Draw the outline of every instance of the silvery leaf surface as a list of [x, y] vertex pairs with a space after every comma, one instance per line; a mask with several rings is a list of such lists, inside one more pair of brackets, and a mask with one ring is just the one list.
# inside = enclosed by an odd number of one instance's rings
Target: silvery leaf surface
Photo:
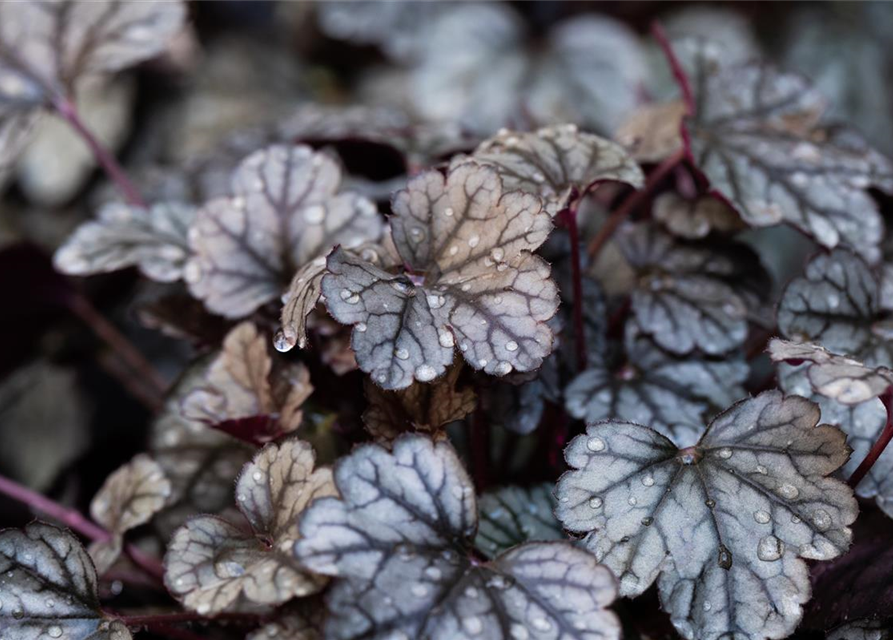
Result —
[[770, 391], [737, 403], [713, 420], [696, 446], [680, 449], [663, 436], [645, 426], [611, 420], [588, 426], [586, 433], [573, 439], [564, 453], [571, 470], [560, 479], [556, 491], [559, 503], [556, 515], [567, 530], [586, 535], [582, 543], [619, 576], [621, 595], [638, 596], [657, 579], [662, 605], [683, 637], [716, 640], [732, 635], [747, 640], [787, 637], [797, 625], [810, 592], [806, 559], [827, 560], [846, 552], [852, 537], [848, 527], [859, 512], [851, 489], [831, 476], [850, 455], [843, 433], [834, 427], [819, 424], [819, 407], [803, 398]]
[[549, 482], [525, 488], [516, 486], [506, 486], [483, 494], [479, 500], [480, 520], [475, 545], [490, 557], [494, 557], [518, 545], [532, 541], [564, 540], [567, 538], [553, 513], [557, 503], [552, 494], [553, 487]]

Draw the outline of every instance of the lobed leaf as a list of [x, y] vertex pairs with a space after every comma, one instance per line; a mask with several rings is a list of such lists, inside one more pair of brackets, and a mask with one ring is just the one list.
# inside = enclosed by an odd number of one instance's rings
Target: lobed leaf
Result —
[[0, 582], [0, 632], [10, 640], [36, 640], [43, 637], [77, 640], [130, 640], [131, 634], [121, 621], [109, 617], [102, 611], [97, 593], [97, 576], [89, 555], [74, 535], [66, 530], [39, 522], [33, 522], [21, 530], [8, 528], [0, 533], [0, 568], [4, 577]]
[[589, 425], [585, 434], [575, 438], [564, 452], [571, 470], [559, 479], [557, 517], [569, 531], [585, 534], [583, 544], [619, 577], [621, 595], [639, 595], [657, 579], [662, 603], [680, 634], [687, 638], [716, 639], [733, 636], [744, 639], [781, 638], [791, 634], [802, 616], [802, 606], [810, 595], [806, 559], [825, 560], [840, 555], [848, 549], [858, 506], [849, 487], [828, 476], [844, 464], [850, 454], [843, 433], [829, 425], [818, 425], [819, 407], [805, 399], [770, 391], [736, 404], [713, 420], [696, 446], [679, 449], [657, 432], [633, 423], [610, 421]]
[[164, 203], [147, 208], [111, 202], [101, 209], [96, 220], [82, 224], [54, 255], [54, 265], [60, 272], [72, 275], [88, 275], [113, 271], [136, 265], [146, 277], [161, 282], [171, 282], [181, 278], [189, 253], [187, 233], [196, 211], [190, 204]]
[[412, 273], [394, 275], [341, 249], [330, 254], [321, 287], [330, 313], [341, 323], [355, 325], [351, 339], [359, 366], [386, 390], [409, 387], [413, 379], [426, 383], [442, 375], [452, 360], [456, 343], [471, 367], [496, 375], [536, 369], [552, 349], [552, 331], [546, 323], [555, 313], [559, 299], [546, 262], [531, 253], [544, 241], [552, 225], [538, 198], [519, 192], [503, 193], [502, 180], [494, 170], [468, 162], [452, 169], [446, 179], [435, 170], [418, 175], [394, 199], [391, 225], [395, 246]]
[[109, 476], [91, 502], [90, 513], [93, 519], [112, 534], [111, 541], [94, 543], [89, 550], [98, 571], [101, 575], [110, 568], [120, 554], [123, 546], [123, 536], [126, 532], [151, 520], [153, 516], [164, 508], [172, 493], [172, 486], [160, 465], [147, 455], [139, 454]]
[[552, 493], [552, 487], [548, 482], [527, 488], [509, 486], [482, 494], [480, 501], [480, 519], [475, 546], [492, 558], [526, 542], [539, 541], [567, 540], [560, 524], [552, 514], [557, 504]]
[[[594, 185], [603, 181], [620, 181], [639, 188], [645, 180], [640, 168], [619, 145], [592, 134], [579, 132], [575, 124], [545, 127], [531, 133], [503, 130], [480, 144], [471, 157], [479, 164], [493, 167], [502, 179], [504, 188], [535, 194], [543, 198], [547, 210], [553, 217], [570, 203], [571, 198], [585, 193]], [[452, 164], [464, 162], [461, 157]]]
[[237, 504], [253, 529], [253, 535], [221, 518], [201, 515], [190, 520], [174, 534], [165, 557], [165, 585], [186, 607], [204, 615], [211, 615], [237, 607], [243, 598], [254, 604], [280, 604], [294, 597], [316, 593], [325, 585], [322, 580], [306, 572], [293, 558], [291, 550], [297, 536], [297, 517], [314, 498], [335, 494], [328, 469], [314, 469], [315, 455], [309, 444], [296, 440], [287, 440], [280, 445], [268, 444], [245, 466], [237, 484]]
[[487, 563], [473, 562], [467, 553], [477, 525], [475, 494], [464, 468], [449, 444], [414, 435], [397, 438], [391, 453], [376, 445], [363, 445], [337, 464], [334, 479], [342, 497], [323, 499], [313, 504], [301, 520], [302, 538], [295, 547], [298, 558], [312, 570], [337, 577], [326, 603], [330, 612], [325, 635], [329, 638], [418, 638], [435, 639], [479, 637], [497, 640], [522, 637], [539, 640], [547, 638], [619, 638], [619, 626], [614, 615], [604, 610], [616, 594], [613, 579], [588, 553], [561, 542], [523, 544]]
[[252, 154], [243, 160], [232, 177], [232, 195], [210, 201], [199, 210], [190, 233], [190, 245], [193, 255], [185, 270], [185, 278], [193, 295], [203, 300], [210, 310], [228, 317], [246, 316], [263, 304], [280, 297], [294, 273], [338, 244], [354, 247], [368, 240], [377, 240], [383, 228], [374, 203], [352, 193], [338, 193], [342, 173], [336, 163], [323, 153], [315, 153], [307, 146], [273, 145]]

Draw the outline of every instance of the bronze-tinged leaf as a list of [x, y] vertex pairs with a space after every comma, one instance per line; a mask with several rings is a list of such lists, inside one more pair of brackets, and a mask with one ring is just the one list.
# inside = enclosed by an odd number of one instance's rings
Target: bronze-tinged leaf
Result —
[[253, 323], [243, 322], [231, 330], [225, 339], [221, 353], [210, 363], [203, 381], [183, 397], [182, 410], [186, 418], [205, 422], [211, 425], [221, 425], [228, 422], [259, 417], [269, 418], [274, 425], [270, 433], [257, 433], [258, 443], [295, 430], [300, 426], [303, 416], [302, 405], [313, 391], [307, 368], [302, 364], [280, 366], [275, 369], [269, 350], [269, 338], [260, 332]]
[[329, 256], [322, 287], [328, 309], [339, 323], [354, 325], [352, 343], [360, 367], [385, 389], [405, 389], [414, 379], [426, 383], [442, 375], [453, 359], [455, 345], [473, 368], [497, 375], [536, 369], [553, 348], [553, 334], [547, 323], [558, 307], [558, 294], [547, 263], [531, 252], [543, 242], [551, 229], [551, 221], [538, 197], [520, 192], [504, 192], [500, 176], [492, 169], [468, 161], [451, 170], [447, 178], [433, 170], [413, 178], [406, 189], [395, 195], [391, 227], [396, 248], [411, 273], [394, 275], [339, 248]]
[[669, 102], [643, 105], [632, 112], [617, 130], [614, 137], [630, 154], [637, 162], [654, 163], [661, 161], [683, 148], [681, 132], [683, 118], [686, 114], [686, 104], [680, 99]]
[[339, 244], [349, 248], [378, 239], [384, 228], [374, 203], [351, 192], [338, 193], [342, 176], [338, 166], [328, 155], [313, 152], [311, 147], [275, 145], [254, 153], [243, 160], [233, 175], [231, 196], [212, 200], [199, 210], [190, 233], [190, 246], [194, 255], [186, 267], [185, 278], [193, 294], [204, 301], [208, 308], [227, 317], [244, 317], [265, 303], [280, 297], [295, 273]]
[[172, 493], [172, 486], [160, 465], [147, 455], [140, 454], [111, 474], [91, 502], [90, 511], [92, 518], [113, 535], [109, 542], [94, 543], [90, 550], [98, 572], [102, 575], [118, 557], [123, 544], [123, 536], [127, 531], [150, 521], [154, 515], [165, 507]]
[[617, 593], [614, 578], [588, 553], [565, 542], [531, 542], [518, 546], [486, 563], [474, 560], [469, 548], [477, 527], [477, 507], [472, 483], [450, 443], [415, 434], [398, 437], [391, 452], [378, 445], [362, 445], [338, 462], [334, 474], [341, 498], [324, 498], [312, 504], [301, 519], [301, 537], [295, 549], [299, 560], [312, 570], [336, 578], [325, 600], [330, 614], [325, 625], [325, 637], [345, 640], [364, 638], [428, 638], [439, 640], [474, 637], [496, 640], [546, 640], [560, 637], [569, 640], [615, 640], [621, 631], [616, 617], [606, 609]]
[[294, 597], [317, 593], [326, 581], [309, 573], [293, 558], [292, 549], [298, 537], [297, 518], [314, 499], [336, 494], [330, 469], [314, 469], [315, 455], [309, 443], [291, 439], [279, 444], [267, 444], [243, 470], [236, 487], [237, 505], [251, 526], [253, 532], [247, 532], [224, 519], [212, 516], [200, 516], [190, 520], [174, 534], [164, 561], [166, 586], [186, 607], [206, 616], [233, 609], [244, 598], [255, 604], [280, 604]]
[[54, 256], [54, 265], [60, 272], [72, 275], [88, 275], [113, 271], [136, 265], [146, 277], [162, 282], [170, 282], [180, 279], [189, 254], [187, 233], [196, 211], [190, 204], [164, 203], [145, 208], [112, 202], [101, 209], [96, 220], [82, 224]]
[[102, 609], [97, 592], [97, 575], [89, 555], [75, 536], [70, 531], [39, 522], [33, 522], [21, 530], [7, 529], [0, 532], [0, 569], [4, 578], [0, 583], [0, 633], [10, 640], [30, 640], [40, 638], [64, 638], [72, 640], [131, 640], [131, 635], [126, 625], [106, 614]]
[[702, 239], [711, 233], [729, 234], [743, 230], [746, 226], [734, 210], [723, 200], [708, 196], [699, 197], [689, 200], [669, 191], [660, 195], [654, 200], [653, 211], [654, 219], [664, 225], [671, 234], [684, 239]]
[[806, 560], [829, 560], [848, 550], [852, 536], [849, 526], [856, 518], [859, 509], [850, 487], [831, 476], [851, 455], [843, 433], [835, 427], [819, 424], [819, 406], [803, 398], [770, 391], [736, 404], [714, 419], [696, 445], [680, 449], [656, 431], [630, 422], [606, 421], [590, 425], [584, 434], [574, 438], [564, 452], [570, 469], [559, 481], [556, 491], [559, 503], [556, 515], [568, 531], [585, 535], [582, 544], [619, 577], [621, 595], [638, 596], [657, 580], [662, 605], [683, 637], [717, 639], [731, 635], [746, 640], [786, 637], [795, 630], [811, 591]]
[[421, 431], [439, 435], [443, 427], [453, 421], [460, 420], [473, 411], [478, 401], [473, 386], [457, 387], [458, 380], [462, 372], [462, 365], [458, 363], [448, 368], [446, 374], [429, 384], [414, 383], [407, 388], [395, 391], [383, 390], [366, 378], [364, 382], [364, 388], [369, 405], [362, 417], [364, 424], [373, 437], [380, 440], [392, 440], [402, 433], [409, 431]]

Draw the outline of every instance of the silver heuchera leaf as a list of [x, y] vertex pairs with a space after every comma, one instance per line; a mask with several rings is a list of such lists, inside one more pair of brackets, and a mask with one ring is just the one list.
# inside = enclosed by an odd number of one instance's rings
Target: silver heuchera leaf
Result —
[[619, 638], [617, 618], [603, 608], [612, 602], [616, 588], [612, 577], [591, 555], [564, 542], [526, 543], [482, 565], [467, 555], [477, 524], [476, 501], [471, 481], [450, 444], [415, 435], [398, 438], [391, 453], [376, 445], [364, 445], [337, 463], [334, 479], [342, 498], [320, 499], [303, 515], [296, 554], [309, 569], [338, 578], [326, 599], [330, 614], [326, 626], [327, 639], [372, 638], [429, 638], [433, 640], [478, 637], [496, 640], [563, 638], [571, 639]]
[[830, 631], [827, 635], [827, 640], [889, 640], [893, 637], [893, 633], [889, 627], [889, 623], [881, 620], [860, 620], [845, 624]]
[[159, 282], [170, 282], [180, 279], [189, 253], [187, 233], [196, 211], [191, 205], [176, 203], [164, 203], [145, 208], [112, 202], [101, 209], [96, 220], [82, 224], [55, 254], [54, 264], [60, 272], [72, 275], [86, 275], [113, 271], [135, 265], [148, 277]]
[[727, 199], [750, 225], [769, 226], [784, 222], [792, 224], [828, 248], [846, 243], [871, 259], [878, 258], [878, 243], [883, 234], [883, 224], [875, 203], [866, 190], [871, 185], [890, 190], [893, 165], [863, 143], [856, 146], [817, 126], [826, 106], [823, 99], [802, 77], [777, 71], [766, 64], [748, 63], [721, 67], [716, 58], [717, 45], [705, 44], [686, 60], [696, 103], [693, 117], [685, 121], [691, 152], [697, 167], [706, 175], [716, 193]]
[[767, 349], [773, 362], [790, 362], [797, 365], [805, 361], [810, 363], [806, 368], [807, 376], [815, 392], [843, 404], [854, 405], [866, 402], [881, 395], [893, 386], [893, 371], [885, 367], [871, 368], [852, 358], [832, 353], [819, 345], [808, 343], [796, 343], [775, 338], [770, 341]]
[[309, 443], [289, 439], [281, 444], [267, 444], [244, 469], [237, 485], [237, 504], [254, 531], [248, 535], [239, 527], [215, 516], [200, 516], [190, 520], [174, 534], [165, 557], [165, 583], [169, 591], [187, 607], [203, 615], [218, 613], [231, 608], [243, 597], [256, 604], [280, 604], [294, 597], [315, 593], [323, 587], [323, 580], [309, 574], [294, 561], [291, 551], [297, 537], [297, 517], [313, 499], [335, 494], [329, 469], [314, 469], [315, 455]]
[[101, 575], [116, 561], [123, 545], [123, 535], [129, 530], [146, 523], [158, 512], [164, 508], [172, 492], [172, 486], [160, 465], [145, 454], [139, 454], [110, 475], [91, 502], [90, 513], [94, 520], [112, 534], [111, 541], [94, 543], [89, 550]]
[[543, 242], [551, 229], [551, 221], [537, 196], [516, 192], [504, 193], [500, 176], [492, 169], [467, 162], [453, 169], [446, 179], [434, 170], [417, 176], [394, 198], [391, 228], [397, 251], [413, 273], [394, 275], [339, 248], [329, 256], [322, 287], [328, 309], [338, 322], [355, 325], [351, 341], [360, 367], [385, 389], [405, 388], [414, 379], [425, 383], [443, 374], [452, 360], [456, 344], [471, 367], [496, 375], [536, 369], [552, 349], [552, 331], [546, 323], [555, 313], [558, 303], [557, 288], [550, 278], [549, 264], [531, 253]]
[[617, 419], [648, 425], [680, 446], [694, 445], [703, 433], [705, 420], [721, 409], [746, 396], [743, 385], [749, 375], [749, 368], [743, 358], [712, 360], [697, 355], [680, 359], [659, 349], [650, 339], [638, 333], [634, 323], [628, 323], [625, 341], [625, 363], [614, 372], [605, 361], [595, 363], [576, 377], [564, 391], [565, 406], [569, 414], [589, 423], [607, 419]]
[[232, 177], [232, 196], [211, 200], [199, 210], [190, 232], [190, 246], [194, 255], [186, 267], [185, 278], [193, 295], [203, 300], [209, 309], [228, 317], [246, 316], [263, 304], [280, 297], [294, 273], [338, 244], [351, 248], [381, 235], [383, 224], [373, 203], [353, 193], [338, 193], [342, 173], [337, 164], [325, 154], [312, 152], [311, 147], [275, 145], [249, 155], [239, 166]]
[[0, 587], [0, 633], [9, 640], [35, 640], [39, 638], [64, 638], [74, 640], [130, 640], [131, 634], [124, 624], [118, 620], [110, 618], [102, 611], [97, 593], [97, 576], [89, 555], [75, 536], [69, 531], [39, 522], [33, 522], [22, 530], [8, 529], [0, 532], [0, 568], [4, 577]]
[[542, 128], [531, 133], [502, 130], [495, 136], [484, 141], [471, 155], [477, 163], [494, 167], [502, 178], [504, 189], [523, 191], [541, 196], [546, 204], [547, 211], [553, 216], [567, 205], [572, 193], [582, 195], [593, 185], [602, 181], [620, 181], [638, 188], [643, 184], [644, 178], [641, 170], [632, 158], [617, 144], [593, 134], [579, 132], [575, 124], [566, 124]]
[[632, 310], [642, 331], [650, 335], [663, 348], [674, 353], [682, 354], [698, 349], [709, 355], [718, 355], [739, 347], [747, 336], [748, 305], [739, 293], [745, 289], [746, 280], [762, 273], [758, 258], [742, 244], [730, 244], [719, 251], [712, 245], [681, 244], [653, 224], [629, 225], [617, 233], [616, 241], [627, 261], [636, 271], [638, 278], [637, 286], [632, 293]]
[[565, 454], [571, 470], [559, 479], [557, 516], [567, 530], [587, 535], [582, 543], [619, 576], [622, 596], [639, 595], [657, 579], [663, 605], [683, 637], [715, 640], [733, 635], [748, 640], [786, 637], [797, 625], [810, 592], [807, 565], [799, 558], [825, 560], [846, 552], [852, 537], [848, 528], [859, 511], [851, 490], [841, 481], [828, 477], [844, 464], [850, 453], [843, 433], [829, 425], [818, 425], [819, 407], [803, 398], [770, 391], [738, 403], [714, 419], [696, 446], [680, 449], [652, 429], [627, 422], [608, 421], [591, 425], [568, 445]]
[[557, 505], [553, 497], [551, 484], [546, 483], [527, 488], [509, 486], [482, 494], [480, 501], [480, 519], [475, 546], [492, 558], [520, 544], [531, 541], [567, 540], [567, 537], [552, 512]]

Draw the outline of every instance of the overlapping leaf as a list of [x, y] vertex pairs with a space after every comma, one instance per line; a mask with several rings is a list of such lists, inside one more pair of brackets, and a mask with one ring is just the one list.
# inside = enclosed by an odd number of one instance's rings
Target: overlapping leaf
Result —
[[638, 162], [659, 162], [683, 148], [683, 142], [681, 134], [682, 121], [687, 109], [685, 103], [681, 99], [663, 103], [647, 104], [639, 107], [626, 118], [615, 133], [615, 138], [630, 154]]
[[97, 593], [97, 575], [89, 555], [75, 536], [68, 531], [40, 522], [33, 522], [22, 530], [8, 529], [0, 532], [0, 567], [3, 577], [0, 581], [0, 633], [9, 640], [31, 640], [37, 638], [64, 638], [72, 640], [130, 640], [131, 634], [122, 622], [109, 616], [102, 611]]
[[59, 271], [73, 275], [86, 275], [113, 271], [135, 265], [148, 277], [161, 282], [169, 282], [181, 279], [189, 251], [187, 233], [195, 214], [194, 208], [190, 205], [174, 203], [158, 204], [148, 208], [112, 203], [101, 208], [97, 220], [82, 224], [54, 256], [54, 264]]
[[681, 57], [687, 68], [695, 102], [694, 115], [686, 121], [687, 136], [694, 161], [710, 182], [713, 189], [732, 204], [748, 224], [767, 227], [786, 221], [830, 248], [845, 243], [871, 259], [876, 259], [883, 225], [875, 203], [866, 191], [869, 186], [893, 189], [893, 165], [847, 132], [842, 136], [818, 126], [826, 107], [823, 98], [801, 76], [780, 72], [765, 64], [748, 63], [723, 66], [712, 52], [719, 48], [689, 41], [681, 46], [688, 51]]
[[538, 195], [543, 198], [548, 212], [553, 216], [568, 205], [573, 194], [582, 195], [593, 185], [602, 181], [620, 181], [640, 188], [644, 179], [641, 169], [619, 145], [592, 134], [579, 132], [575, 124], [545, 127], [531, 133], [502, 130], [495, 136], [484, 141], [471, 155], [477, 163], [494, 167], [502, 178], [506, 190], [518, 190]]
[[279, 298], [296, 272], [329, 251], [337, 243], [351, 248], [380, 236], [383, 224], [373, 203], [355, 194], [338, 192], [341, 176], [340, 168], [332, 159], [305, 146], [275, 145], [254, 153], [243, 160], [232, 177], [232, 195], [210, 201], [199, 210], [190, 233], [190, 246], [194, 255], [186, 267], [185, 278], [193, 294], [204, 301], [208, 308], [227, 317], [243, 317], [269, 301]]
[[509, 486], [482, 494], [480, 501], [480, 520], [474, 545], [492, 558], [522, 543], [534, 541], [565, 540], [567, 536], [553, 514], [554, 509], [557, 505], [552, 494], [552, 485], [548, 483], [525, 488], [514, 486]]
[[653, 217], [660, 222], [675, 236], [687, 239], [702, 239], [712, 232], [723, 233], [730, 233], [742, 230], [745, 226], [734, 210], [724, 201], [713, 197], [705, 196], [689, 200], [669, 191], [656, 198], [653, 207]]
[[[237, 435], [244, 434], [247, 439], [261, 443], [283, 434], [293, 432], [300, 426], [303, 417], [302, 406], [313, 390], [306, 367], [302, 364], [279, 366], [275, 367], [268, 348], [269, 340], [251, 322], [243, 322], [230, 331], [223, 343], [223, 350], [210, 364], [204, 376], [205, 380], [184, 396], [182, 403], [183, 414], [187, 419], [201, 421]], [[251, 420], [271, 423], [254, 434], [241, 428], [238, 422]]]
[[623, 25], [608, 18], [589, 14], [565, 21], [553, 27], [539, 47], [529, 47], [522, 20], [509, 6], [492, 3], [464, 3], [440, 18], [427, 32], [423, 50], [412, 76], [411, 95], [417, 109], [428, 119], [458, 121], [473, 131], [488, 135], [501, 127], [519, 123], [549, 124], [559, 122], [575, 122], [598, 131], [613, 130], [622, 116], [636, 104], [636, 87], [647, 74], [643, 52], [637, 38]]
[[91, 2], [36, 0], [32, 2], [0, 5], [0, 175], [23, 147], [29, 126], [42, 106], [47, 106], [59, 97], [72, 95], [83, 78], [117, 71], [159, 54], [182, 27], [186, 14], [184, 4], [178, 0], [166, 0], [149, 3], [121, 2], [106, 0]]
[[[814, 342], [835, 353], [850, 357], [872, 368], [893, 366], [893, 343], [888, 340], [889, 333], [887, 315], [881, 296], [879, 278], [862, 259], [845, 250], [840, 249], [827, 254], [819, 254], [807, 265], [804, 276], [791, 281], [783, 295], [778, 310], [778, 326], [782, 335], [799, 342]], [[885, 424], [886, 414], [880, 399], [872, 399], [854, 406], [841, 403], [814, 392], [805, 367], [779, 365], [779, 384], [787, 393], [796, 393], [812, 399], [821, 406], [824, 421], [837, 425], [846, 432], [854, 453], [843, 470], [851, 474], [868, 452]], [[890, 479], [893, 468], [893, 450], [884, 452], [856, 490], [861, 497], [876, 497], [879, 506], [893, 515], [893, 483]]]
[[703, 432], [705, 420], [722, 408], [745, 396], [743, 385], [750, 370], [742, 358], [712, 360], [699, 355], [680, 359], [659, 349], [652, 341], [638, 332], [633, 322], [627, 325], [625, 340], [625, 358], [620, 367], [612, 370], [610, 361], [596, 362], [574, 379], [564, 392], [565, 406], [569, 414], [589, 423], [607, 419], [618, 419], [647, 425], [682, 446], [694, 445]]
[[736, 243], [702, 245], [678, 242], [654, 225], [640, 224], [626, 227], [617, 233], [617, 242], [626, 260], [635, 269], [638, 280], [632, 295], [632, 310], [643, 332], [650, 335], [662, 348], [681, 355], [696, 349], [710, 355], [721, 354], [741, 346], [747, 334], [747, 322], [751, 299], [760, 299], [764, 291], [763, 284], [767, 277], [754, 253], [744, 245]]
[[394, 391], [383, 390], [368, 379], [363, 380], [368, 406], [362, 417], [367, 430], [377, 439], [392, 440], [405, 431], [423, 431], [436, 435], [449, 423], [463, 418], [474, 410], [477, 400], [474, 388], [470, 386], [457, 387], [462, 370], [461, 362], [449, 368], [445, 375], [430, 384], [415, 383], [405, 389]]
[[849, 454], [843, 433], [827, 424], [818, 426], [819, 408], [808, 400], [771, 391], [738, 403], [716, 418], [696, 446], [680, 449], [652, 429], [626, 422], [608, 421], [591, 425], [567, 447], [566, 458], [571, 469], [557, 484], [558, 517], [568, 531], [586, 534], [584, 544], [619, 577], [622, 595], [639, 595], [657, 579], [663, 605], [683, 637], [714, 640], [733, 636], [748, 640], [785, 637], [795, 629], [809, 595], [808, 571], [804, 559], [826, 560], [846, 552], [852, 536], [848, 527], [857, 517], [857, 505], [849, 487], [829, 476], [845, 462]]
[[892, 637], [890, 627], [889, 621], [877, 620], [861, 620], [845, 624], [829, 632], [827, 636], [828, 640], [888, 640]]
[[123, 544], [123, 535], [128, 531], [147, 522], [166, 505], [173, 489], [160, 465], [145, 454], [140, 454], [118, 469], [109, 476], [91, 503], [90, 512], [93, 519], [113, 535], [109, 541], [95, 543], [88, 549], [98, 571], [101, 575], [110, 568], [120, 554]]
[[414, 380], [428, 382], [443, 374], [452, 361], [456, 344], [471, 367], [496, 375], [536, 369], [552, 349], [552, 333], [546, 321], [554, 315], [559, 299], [546, 262], [531, 253], [545, 240], [552, 224], [538, 197], [520, 192], [504, 192], [501, 177], [492, 169], [467, 162], [453, 169], [446, 179], [435, 170], [418, 175], [394, 198], [391, 226], [396, 249], [412, 272], [394, 275], [339, 248], [329, 256], [322, 287], [328, 309], [339, 322], [354, 325], [352, 343], [360, 367], [385, 389], [404, 389]]
[[296, 548], [298, 556], [311, 570], [338, 577], [326, 601], [331, 615], [326, 625], [326, 638], [424, 638], [434, 640], [475, 637], [497, 640], [522, 637], [537, 640], [548, 638], [618, 638], [620, 628], [614, 615], [603, 608], [612, 602], [615, 591], [613, 578], [591, 555], [564, 542], [525, 543], [487, 563], [474, 562], [468, 554], [477, 526], [477, 508], [472, 484], [454, 451], [446, 442], [435, 443], [422, 435], [399, 437], [391, 453], [376, 445], [364, 445], [338, 463], [334, 477], [342, 499], [321, 499], [312, 505], [301, 520], [302, 537]]
[[308, 573], [295, 561], [291, 551], [298, 536], [297, 517], [314, 499], [335, 494], [330, 470], [323, 468], [314, 470], [315, 455], [310, 444], [297, 440], [287, 440], [280, 444], [267, 444], [243, 470], [236, 487], [237, 504], [254, 532], [246, 534], [241, 528], [215, 516], [200, 516], [190, 520], [174, 534], [165, 557], [165, 585], [186, 607], [204, 615], [218, 613], [238, 605], [242, 599], [258, 604], [280, 604], [294, 597], [315, 593], [322, 588], [324, 581]]

